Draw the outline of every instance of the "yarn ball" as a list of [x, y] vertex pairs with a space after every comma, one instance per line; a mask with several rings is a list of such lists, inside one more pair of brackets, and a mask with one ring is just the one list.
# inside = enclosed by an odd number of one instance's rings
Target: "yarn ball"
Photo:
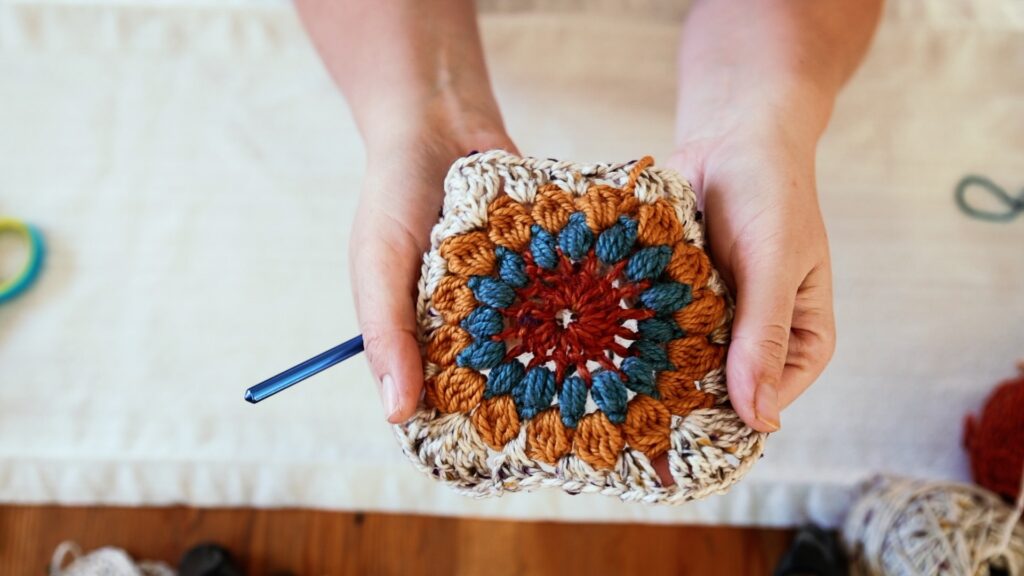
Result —
[[1021, 510], [1012, 508], [991, 492], [971, 485], [922, 481], [896, 477], [878, 476], [865, 483], [842, 528], [842, 543], [850, 559], [853, 576], [927, 575], [932, 576], [986, 576], [992, 574], [1024, 575], [1024, 526], [1018, 523]]
[[973, 479], [978, 484], [1012, 501], [1018, 499], [1024, 472], [1024, 363], [1021, 364], [1021, 374], [1018, 378], [1005, 381], [995, 388], [988, 398], [979, 417], [968, 416], [965, 425], [965, 445], [969, 455]]
[[[673, 171], [653, 168], [651, 158], [623, 164], [580, 164], [515, 156], [499, 149], [458, 159], [446, 178], [442, 216], [431, 235], [431, 248], [424, 258], [417, 305], [419, 336], [423, 351], [425, 392], [422, 405], [411, 420], [395, 427], [404, 451], [420, 469], [470, 495], [487, 496], [544, 486], [560, 487], [570, 493], [599, 492], [632, 501], [677, 503], [726, 490], [759, 458], [765, 435], [748, 428], [729, 405], [724, 368], [733, 305], [725, 287], [704, 249], [704, 234], [692, 189]], [[675, 485], [663, 487], [652, 462], [665, 456]]]

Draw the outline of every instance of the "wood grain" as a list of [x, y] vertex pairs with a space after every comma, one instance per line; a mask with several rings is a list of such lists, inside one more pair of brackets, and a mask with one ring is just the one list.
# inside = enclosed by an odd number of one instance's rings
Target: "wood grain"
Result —
[[766, 575], [770, 573], [792, 538], [791, 531], [741, 528], [607, 524], [536, 523], [288, 509], [234, 509], [0, 506], [0, 575], [42, 574], [54, 548], [64, 540], [74, 540], [87, 551], [107, 544], [122, 547], [137, 558], [162, 560], [174, 564], [184, 551], [197, 543], [214, 541], [230, 549], [246, 573], [255, 576], [285, 573], [298, 575], [483, 574], [488, 576], [566, 574]]

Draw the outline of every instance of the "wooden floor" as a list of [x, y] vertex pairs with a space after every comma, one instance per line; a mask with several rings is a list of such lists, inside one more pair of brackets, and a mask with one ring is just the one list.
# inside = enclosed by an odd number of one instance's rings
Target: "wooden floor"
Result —
[[254, 576], [289, 573], [297, 575], [454, 574], [497, 576], [505, 575], [638, 574], [761, 576], [768, 575], [792, 538], [790, 531], [707, 527], [533, 523], [456, 519], [418, 516], [291, 510], [159, 508], [99, 508], [35, 506], [27, 507], [0, 507], [0, 575], [42, 575], [56, 545], [70, 539], [88, 550], [109, 544], [127, 549], [134, 557], [167, 561], [173, 565], [184, 551], [198, 542], [215, 541], [231, 550], [246, 574]]

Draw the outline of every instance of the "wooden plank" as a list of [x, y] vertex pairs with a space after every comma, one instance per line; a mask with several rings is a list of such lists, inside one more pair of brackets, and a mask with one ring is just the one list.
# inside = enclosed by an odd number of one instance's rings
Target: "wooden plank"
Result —
[[163, 560], [173, 565], [185, 550], [198, 543], [214, 541], [230, 549], [247, 575], [258, 576], [284, 572], [299, 575], [427, 574], [562, 575], [574, 573], [668, 575], [702, 574], [769, 575], [791, 540], [792, 531], [715, 527], [520, 522], [289, 509], [232, 509], [11, 506], [0, 507], [0, 574], [42, 574], [56, 545], [70, 539], [88, 550], [107, 545], [123, 547], [136, 558]]

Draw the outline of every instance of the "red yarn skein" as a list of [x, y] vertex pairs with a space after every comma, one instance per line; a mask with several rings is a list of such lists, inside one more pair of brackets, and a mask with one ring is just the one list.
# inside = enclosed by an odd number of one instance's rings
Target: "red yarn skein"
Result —
[[1024, 471], [1024, 361], [1020, 363], [1021, 374], [1018, 378], [1005, 381], [995, 388], [988, 398], [979, 417], [968, 416], [965, 425], [965, 445], [970, 457], [973, 477], [976, 483], [1012, 501], [1018, 498]]

